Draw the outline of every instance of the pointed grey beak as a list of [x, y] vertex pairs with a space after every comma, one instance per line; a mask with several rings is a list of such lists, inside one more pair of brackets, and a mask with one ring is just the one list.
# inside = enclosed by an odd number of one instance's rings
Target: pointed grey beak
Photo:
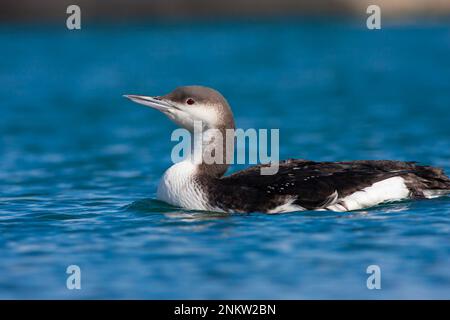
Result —
[[176, 108], [172, 103], [159, 97], [142, 96], [138, 95], [122, 95], [125, 97], [139, 104], [145, 105], [163, 112], [167, 112], [171, 110], [172, 109]]

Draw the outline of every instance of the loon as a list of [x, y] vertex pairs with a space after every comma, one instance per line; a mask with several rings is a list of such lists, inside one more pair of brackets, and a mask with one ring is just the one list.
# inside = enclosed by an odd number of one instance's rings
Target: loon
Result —
[[[450, 180], [444, 173], [442, 169], [410, 162], [383, 160], [363, 160], [339, 162], [318, 162], [301, 159], [290, 159], [278, 162], [278, 173], [271, 175], [262, 175], [261, 170], [269, 164], [258, 165], [224, 176], [229, 164], [196, 162], [190, 157], [171, 166], [164, 174], [158, 186], [157, 195], [158, 199], [174, 206], [192, 210], [244, 213], [254, 212], [275, 213], [309, 210], [326, 210], [342, 212], [368, 208], [382, 203], [412, 199], [433, 198], [450, 193]], [[201, 121], [202, 139], [193, 142], [213, 149], [220, 144], [226, 145], [235, 141], [217, 139], [207, 134], [213, 130], [223, 133], [227, 129], [235, 130], [234, 116], [226, 99], [217, 91], [211, 88], [200, 86], [182, 86], [163, 96], [123, 95], [132, 101], [158, 110], [181, 127], [193, 132], [195, 121]]]

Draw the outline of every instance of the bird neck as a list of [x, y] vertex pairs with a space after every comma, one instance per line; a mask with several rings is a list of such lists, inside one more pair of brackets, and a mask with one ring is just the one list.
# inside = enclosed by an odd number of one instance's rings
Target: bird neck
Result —
[[192, 136], [192, 149], [191, 156], [189, 160], [196, 166], [198, 174], [218, 178], [224, 175], [233, 159], [234, 155], [234, 128], [230, 128], [220, 127], [222, 128], [205, 129], [201, 131], [201, 135], [195, 132]]

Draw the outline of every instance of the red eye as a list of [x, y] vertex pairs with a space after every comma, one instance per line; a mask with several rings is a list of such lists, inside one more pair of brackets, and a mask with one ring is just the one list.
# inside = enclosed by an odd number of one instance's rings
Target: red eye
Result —
[[196, 102], [191, 98], [188, 98], [186, 102], [188, 105], [192, 105]]

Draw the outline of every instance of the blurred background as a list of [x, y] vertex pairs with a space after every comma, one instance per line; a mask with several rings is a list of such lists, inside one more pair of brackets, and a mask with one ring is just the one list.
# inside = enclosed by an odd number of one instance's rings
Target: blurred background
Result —
[[[170, 134], [176, 127], [161, 114], [123, 99], [122, 94], [162, 95], [181, 85], [198, 84], [214, 87], [224, 94], [233, 108], [238, 128], [280, 128], [280, 158], [304, 158], [320, 161], [375, 159], [413, 160], [450, 170], [450, 1], [444, 0], [313, 0], [232, 0], [222, 1], [190, 0], [64, 1], [1, 0], [0, 13], [0, 298], [136, 298], [169, 299], [235, 298], [288, 299], [309, 298], [450, 298], [450, 198], [391, 204], [364, 211], [345, 213], [303, 212], [278, 215], [226, 215], [180, 210], [154, 200], [159, 178], [172, 163]], [[66, 267], [72, 264], [80, 266], [82, 274], [82, 290], [66, 289]], [[373, 263], [382, 269], [382, 290], [368, 290], [366, 268]], [[81, 30], [66, 29], [67, 5], [78, 4], [81, 9]], [[381, 30], [369, 30], [366, 26], [368, 4], [378, 4], [381, 9]]]
[[207, 18], [212, 19], [216, 18], [257, 17], [316, 16], [328, 15], [335, 16], [352, 16], [359, 17], [370, 4], [382, 6], [384, 15], [395, 18], [416, 16], [425, 17], [448, 16], [450, 9], [450, 0], [398, 0], [394, 1], [384, 0], [319, 0], [315, 1], [307, 0], [236, 0], [220, 1], [198, 0], [131, 0], [127, 1], [117, 0], [104, 1], [82, 0], [75, 1], [65, 0], [43, 0], [39, 1], [27, 0], [16, 1], [12, 0], [3, 0], [0, 17], [5, 20], [30, 20], [34, 21], [59, 20], [68, 5], [75, 4], [85, 9], [84, 17], [88, 19], [117, 19], [122, 20], [158, 18], [163, 19], [170, 18], [174, 19], [185, 18]]

